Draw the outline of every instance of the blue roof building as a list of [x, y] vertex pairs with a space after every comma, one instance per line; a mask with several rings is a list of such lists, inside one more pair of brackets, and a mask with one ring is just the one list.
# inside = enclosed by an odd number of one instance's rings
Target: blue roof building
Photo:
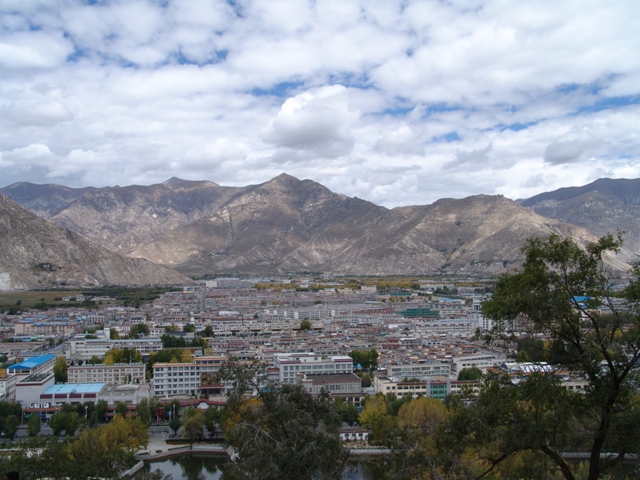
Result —
[[8, 373], [18, 374], [23, 373], [30, 374], [45, 368], [49, 365], [53, 365], [55, 363], [57, 356], [53, 354], [48, 354], [30, 358], [22, 362], [12, 365], [7, 368]]

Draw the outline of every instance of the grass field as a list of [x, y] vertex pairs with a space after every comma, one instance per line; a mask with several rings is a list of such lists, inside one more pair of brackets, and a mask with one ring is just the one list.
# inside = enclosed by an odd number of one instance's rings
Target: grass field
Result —
[[0, 305], [15, 305], [18, 300], [22, 301], [22, 307], [29, 307], [39, 302], [44, 301], [48, 304], [53, 304], [57, 306], [63, 306], [67, 302], [59, 301], [54, 301], [54, 298], [74, 296], [82, 292], [76, 291], [62, 290], [64, 291], [30, 291], [8, 292], [0, 292]]

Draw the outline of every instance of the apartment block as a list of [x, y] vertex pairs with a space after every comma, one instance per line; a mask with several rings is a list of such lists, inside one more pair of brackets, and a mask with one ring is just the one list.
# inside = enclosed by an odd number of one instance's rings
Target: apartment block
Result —
[[353, 373], [353, 359], [348, 356], [336, 356], [326, 357], [313, 353], [276, 353], [274, 356], [274, 367], [278, 369], [278, 381], [281, 383], [297, 383], [298, 374], [319, 375]]
[[70, 342], [71, 346], [70, 353], [71, 357], [80, 360], [89, 360], [94, 356], [99, 357], [104, 357], [107, 351], [115, 348], [119, 349], [132, 348], [141, 353], [144, 358], [152, 352], [156, 352], [162, 349], [162, 343], [160, 338], [151, 338], [137, 339], [106, 340], [88, 339], [75, 339]]
[[67, 374], [69, 383], [114, 383], [118, 384], [137, 383], [145, 383], [145, 363], [132, 363], [130, 364], [115, 364], [109, 365], [105, 364], [73, 366], [68, 367]]
[[201, 382], [201, 370], [200, 366], [193, 363], [158, 363], [153, 365], [153, 394], [158, 397], [165, 397], [175, 395], [192, 395], [198, 393]]
[[386, 371], [387, 377], [402, 379], [407, 378], [411, 379], [415, 378], [420, 380], [435, 376], [449, 376], [451, 373], [451, 363], [435, 362], [430, 363], [392, 365], [387, 367]]

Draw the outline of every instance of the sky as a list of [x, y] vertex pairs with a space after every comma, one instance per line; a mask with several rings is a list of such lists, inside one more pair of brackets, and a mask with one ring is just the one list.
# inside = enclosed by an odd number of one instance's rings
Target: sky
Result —
[[388, 0], [169, 0], [145, 1], [1, 0], [0, 5], [0, 187], [20, 181], [82, 186], [149, 185], [175, 177], [233, 186], [263, 183], [283, 172], [323, 184], [335, 192], [389, 207], [434, 203], [437, 199], [489, 194], [518, 199], [568, 186], [584, 185], [598, 178], [640, 178], [640, 3], [636, 0], [486, 1]]

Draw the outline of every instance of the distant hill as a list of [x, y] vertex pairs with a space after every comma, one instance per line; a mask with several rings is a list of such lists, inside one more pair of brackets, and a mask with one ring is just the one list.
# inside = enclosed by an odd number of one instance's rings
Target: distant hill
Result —
[[[513, 201], [500, 196], [479, 195], [459, 200], [443, 199], [431, 205], [403, 207], [390, 210], [367, 201], [334, 193], [318, 183], [283, 174], [265, 183], [243, 187], [223, 187], [211, 182], [192, 182], [174, 178], [161, 184], [148, 186], [109, 187], [67, 193], [68, 205], [50, 216], [51, 221], [76, 232], [116, 252], [134, 257], [142, 257], [189, 274], [218, 273], [258, 273], [321, 272], [358, 275], [423, 274], [500, 274], [522, 261], [521, 247], [527, 238], [554, 233], [573, 236], [581, 243], [597, 240], [592, 233], [583, 228], [542, 217]], [[42, 186], [42, 191], [32, 187], [22, 201], [37, 205], [48, 204], [57, 190], [51, 186]], [[10, 195], [16, 190], [11, 186], [1, 190]], [[625, 263], [617, 263], [618, 268], [627, 268]]]
[[598, 236], [616, 232], [622, 230], [626, 232], [624, 237], [625, 249], [623, 256], [627, 261], [635, 262], [640, 260], [640, 179], [613, 179], [603, 178], [581, 187], [570, 187], [540, 194], [522, 201], [521, 204], [539, 215], [586, 228]]
[[189, 279], [166, 267], [155, 265], [147, 260], [130, 258], [111, 252], [71, 231], [62, 228], [31, 213], [3, 195], [0, 195], [0, 290], [10, 290], [58, 285], [82, 286], [87, 285], [176, 284], [191, 283]]
[[39, 185], [27, 182], [19, 182], [3, 188], [0, 191], [2, 193], [30, 211], [43, 218], [50, 218], [66, 208], [72, 202], [84, 194], [93, 190], [93, 187], [81, 188], [72, 188], [54, 184]]

